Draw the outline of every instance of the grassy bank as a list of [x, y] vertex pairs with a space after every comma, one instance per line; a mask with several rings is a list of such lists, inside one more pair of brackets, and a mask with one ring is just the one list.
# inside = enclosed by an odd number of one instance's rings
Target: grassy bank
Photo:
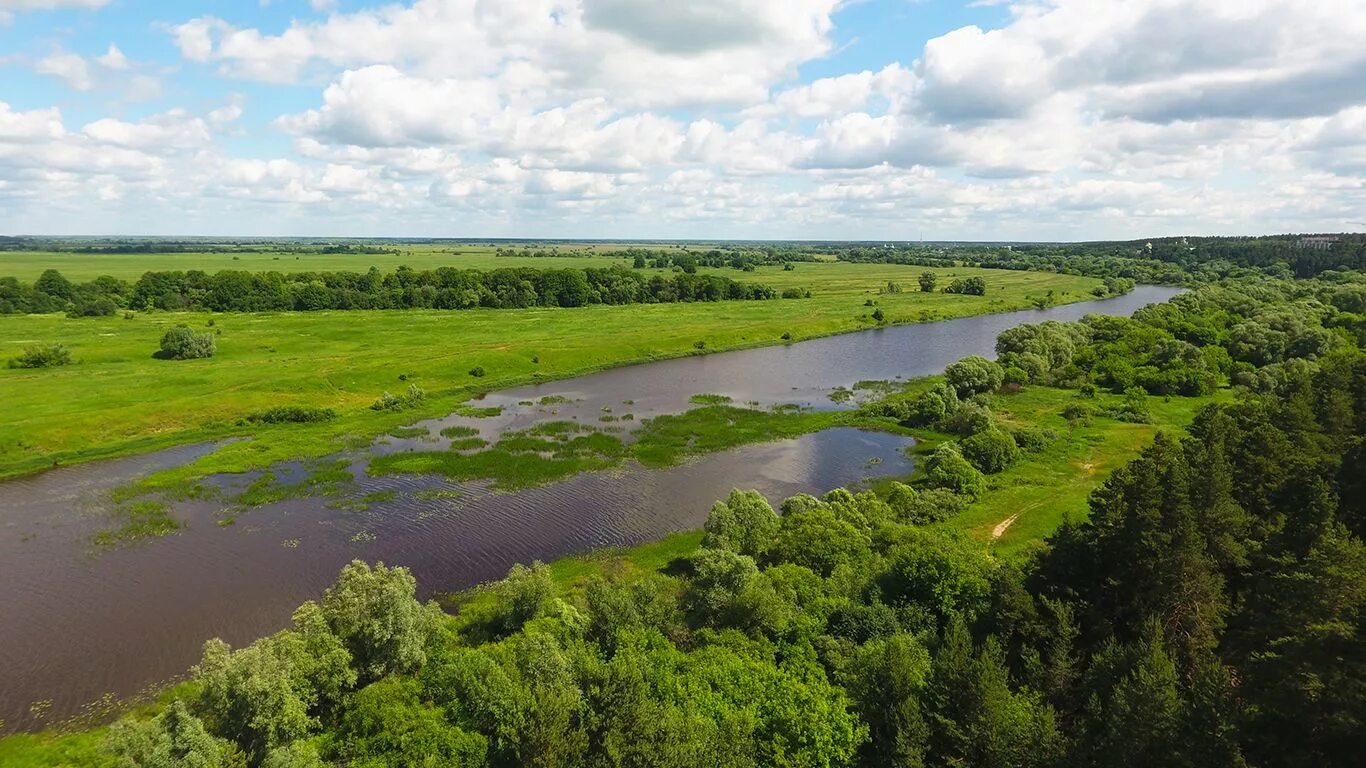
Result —
[[[895, 324], [1029, 308], [1032, 299], [1051, 291], [1062, 302], [1087, 300], [1097, 280], [1056, 274], [962, 269], [936, 271], [984, 275], [989, 287], [986, 297], [914, 292], [878, 295], [890, 280], [911, 288], [921, 267], [805, 262], [791, 271], [769, 266], [745, 277], [777, 287], [811, 289], [813, 298], [764, 301], [518, 310], [347, 312], [248, 314], [159, 313], [122, 318], [70, 319], [59, 316], [0, 316], [0, 357], [8, 359], [29, 345], [60, 343], [70, 348], [77, 364], [45, 370], [0, 369], [7, 407], [0, 429], [0, 478], [52, 467], [237, 435], [253, 438], [225, 446], [165, 481], [170, 484], [217, 471], [244, 471], [289, 459], [317, 457], [360, 443], [417, 419], [446, 414], [470, 394], [536, 381], [575, 376], [615, 366], [699, 353], [767, 345], [872, 327], [870, 300]], [[212, 320], [219, 352], [208, 360], [166, 361], [151, 358], [165, 329], [183, 323], [206, 330]], [[333, 408], [341, 415], [330, 422], [268, 426], [244, 422], [246, 416], [280, 404]], [[401, 393], [412, 383], [427, 390], [427, 400], [407, 411], [371, 411], [368, 406], [385, 391]], [[524, 259], [542, 266], [585, 259]], [[477, 366], [487, 373], [483, 378], [469, 375]]]
[[[1227, 390], [1208, 397], [1148, 397], [1153, 423], [1144, 424], [1125, 423], [1099, 414], [1088, 422], [1070, 425], [1060, 412], [1078, 400], [1077, 391], [1030, 386], [1016, 394], [997, 398], [993, 411], [1005, 424], [1049, 428], [1060, 437], [1038, 453], [1026, 454], [1017, 464], [998, 474], [987, 476], [988, 493], [964, 512], [946, 523], [990, 544], [997, 554], [1006, 558], [1020, 555], [1055, 531], [1067, 515], [1080, 520], [1088, 514], [1087, 498], [1113, 471], [1137, 457], [1159, 431], [1181, 435], [1201, 407], [1230, 397]], [[1120, 404], [1120, 396], [1099, 393], [1090, 403], [1101, 409]]]

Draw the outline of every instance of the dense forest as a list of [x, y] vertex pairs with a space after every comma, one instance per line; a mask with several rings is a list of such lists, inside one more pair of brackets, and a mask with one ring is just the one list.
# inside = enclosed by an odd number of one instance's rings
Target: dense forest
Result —
[[485, 271], [444, 268], [420, 271], [403, 267], [386, 274], [373, 267], [367, 272], [311, 272], [291, 273], [224, 270], [211, 275], [198, 270], [149, 272], [133, 283], [106, 276], [84, 283], [72, 283], [55, 270], [47, 270], [30, 285], [11, 278], [0, 278], [0, 314], [67, 312], [74, 316], [112, 315], [120, 309], [251, 311], [382, 309], [435, 309], [573, 307], [589, 305], [767, 299], [776, 297], [773, 289], [754, 283], [741, 283], [724, 276], [681, 273], [647, 276], [624, 268], [554, 269], [513, 268]]
[[[1366, 495], [1366, 356], [1366, 285], [1357, 274], [1327, 273], [1312, 281], [1245, 277], [1203, 287], [1126, 319], [1105, 317], [1018, 327], [998, 338], [999, 362], [969, 357], [948, 368], [939, 384], [863, 406], [873, 415], [948, 433], [915, 480], [882, 491], [791, 497], [775, 509], [758, 493], [737, 491], [713, 507], [700, 549], [661, 570], [601, 577], [568, 592], [556, 588], [545, 565], [522, 566], [448, 613], [420, 601], [407, 571], [353, 562], [319, 602], [300, 607], [290, 628], [239, 650], [211, 641], [187, 691], [154, 719], [121, 721], [111, 731], [104, 749], [126, 766], [375, 766], [1356, 766], [1366, 722]], [[1201, 410], [1185, 437], [1162, 435], [1091, 495], [1089, 516], [1072, 520], [1022, 561], [1004, 561], [940, 521], [957, 513], [1014, 456], [1060, 436], [1001, 423], [992, 407], [1024, 386], [1074, 389], [1076, 419], [1085, 419], [1098, 387], [1126, 393], [1122, 416], [1141, 422], [1147, 394], [1193, 395], [1231, 384], [1237, 396]]]

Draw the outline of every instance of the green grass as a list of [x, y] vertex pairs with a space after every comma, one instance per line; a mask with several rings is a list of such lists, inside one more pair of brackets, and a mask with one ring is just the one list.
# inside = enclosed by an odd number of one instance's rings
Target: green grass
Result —
[[[814, 290], [812, 299], [556, 309], [442, 311], [375, 311], [214, 315], [218, 352], [213, 358], [185, 362], [152, 359], [164, 330], [180, 323], [205, 328], [208, 313], [138, 313], [129, 321], [121, 317], [72, 319], [57, 315], [0, 317], [0, 358], [9, 358], [31, 344], [64, 343], [73, 351], [74, 365], [42, 370], [0, 369], [6, 407], [0, 426], [0, 477], [30, 473], [50, 467], [232, 436], [253, 438], [226, 445], [166, 481], [175, 484], [211, 473], [258, 469], [282, 460], [322, 456], [369, 440], [419, 419], [455, 412], [491, 416], [497, 409], [456, 406], [471, 395], [505, 387], [584, 374], [619, 365], [695, 354], [698, 340], [710, 351], [778, 344], [786, 331], [796, 340], [875, 326], [862, 302], [890, 280], [909, 282], [924, 268], [877, 264], [803, 263], [790, 273], [773, 266], [737, 275], [776, 287], [803, 286]], [[990, 289], [986, 297], [909, 292], [882, 296], [879, 305], [892, 322], [913, 322], [1027, 308], [1028, 296], [1052, 289], [1066, 300], [1086, 300], [1098, 280], [1049, 273], [941, 268], [942, 273], [985, 274]], [[339, 418], [321, 423], [264, 425], [247, 423], [247, 415], [284, 404], [335, 409]], [[400, 392], [413, 382], [429, 393], [421, 406], [398, 413], [370, 411], [368, 407], [384, 391]], [[462, 266], [512, 265], [517, 259], [474, 258], [468, 263], [445, 252], [442, 262]], [[601, 257], [582, 259], [524, 259], [544, 268], [560, 260], [581, 266]], [[489, 373], [475, 385], [466, 373], [476, 365]], [[181, 255], [147, 258], [144, 268]]]
[[475, 428], [459, 425], [443, 428], [440, 432], [441, 437], [456, 438], [473, 437], [479, 435], [479, 430]]
[[[1007, 424], [1049, 428], [1060, 437], [1038, 453], [1024, 454], [1021, 461], [1001, 473], [988, 476], [988, 493], [964, 512], [946, 523], [988, 543], [1004, 558], [1022, 555], [1056, 530], [1066, 516], [1084, 520], [1089, 512], [1087, 498], [1114, 470], [1136, 457], [1159, 431], [1182, 435], [1198, 410], [1209, 403], [1225, 400], [1232, 395], [1226, 391], [1199, 398], [1148, 398], [1154, 419], [1152, 424], [1132, 424], [1101, 416], [1072, 430], [1059, 413], [1078, 398], [1077, 391], [1028, 386], [1019, 393], [997, 398], [992, 410]], [[1118, 405], [1122, 397], [1102, 393], [1091, 403], [1099, 408]], [[993, 538], [996, 527], [1014, 515], [1015, 519], [998, 538]]]

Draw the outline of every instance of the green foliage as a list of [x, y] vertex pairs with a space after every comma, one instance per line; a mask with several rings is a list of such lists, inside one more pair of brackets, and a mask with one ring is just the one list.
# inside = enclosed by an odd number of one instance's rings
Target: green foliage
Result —
[[408, 390], [402, 395], [395, 395], [386, 391], [369, 407], [372, 411], [399, 411], [419, 406], [426, 400], [426, 392], [415, 384], [410, 384]]
[[981, 472], [966, 460], [958, 447], [952, 443], [946, 443], [936, 448], [926, 462], [926, 482], [930, 487], [945, 489], [974, 499], [980, 497], [985, 491], [985, 480]]
[[975, 276], [973, 277], [954, 279], [948, 286], [944, 288], [944, 293], [981, 296], [986, 294], [986, 284], [984, 279], [980, 277]]
[[343, 568], [338, 581], [326, 591], [322, 603], [322, 612], [327, 624], [348, 650], [361, 681], [375, 680], [391, 674], [415, 671], [425, 660], [424, 645], [433, 620], [425, 607], [415, 598], [416, 582], [405, 568], [386, 568], [382, 563], [372, 567], [360, 561], [354, 561]]
[[1000, 365], [979, 356], [968, 356], [946, 367], [944, 374], [946, 380], [956, 391], [959, 398], [968, 398], [975, 394], [993, 392], [1003, 384], [1004, 372]]
[[987, 475], [1001, 472], [1017, 461], [1021, 451], [1012, 437], [1001, 430], [993, 427], [978, 432], [964, 439], [961, 444], [962, 455], [976, 468]]
[[291, 423], [316, 423], [330, 421], [337, 417], [337, 413], [334, 409], [305, 406], [278, 406], [250, 414], [246, 417], [247, 421], [270, 424]]
[[490, 630], [496, 636], [508, 635], [520, 630], [526, 623], [540, 615], [547, 607], [553, 595], [553, 587], [548, 569], [543, 563], [535, 562], [530, 567], [519, 564], [514, 565], [507, 575], [495, 588], [496, 601], [499, 611], [490, 621]]
[[72, 358], [70, 351], [64, 344], [49, 344], [30, 346], [26, 347], [22, 353], [8, 361], [9, 368], [32, 369], [63, 366], [71, 364]]
[[116, 756], [116, 766], [131, 768], [246, 768], [246, 760], [231, 742], [217, 738], [207, 732], [202, 722], [188, 711], [184, 703], [178, 700], [172, 702], [164, 713], [146, 722], [126, 721], [115, 724], [108, 735], [106, 748]]
[[1108, 415], [1120, 421], [1143, 424], [1151, 423], [1153, 419], [1148, 402], [1148, 394], [1140, 387], [1131, 387], [1125, 390], [1123, 400], [1119, 406], [1108, 411]]
[[918, 282], [921, 292], [928, 293], [933, 293], [937, 284], [937, 275], [933, 272], [922, 272], [918, 279]]
[[390, 678], [373, 683], [358, 691], [352, 696], [339, 728], [336, 752], [349, 765], [368, 768], [421, 768], [426, 767], [477, 768], [484, 765], [488, 748], [487, 740], [480, 734], [467, 732], [449, 723], [439, 708], [420, 702], [419, 685], [414, 679]]
[[183, 324], [170, 329], [163, 335], [160, 345], [160, 353], [164, 358], [178, 360], [199, 359], [212, 357], [216, 350], [216, 343], [213, 333], [197, 333]]
[[735, 488], [725, 501], [719, 501], [714, 504], [704, 527], [706, 532], [704, 547], [727, 550], [760, 559], [768, 550], [780, 527], [780, 519], [764, 497], [756, 491], [743, 492]]

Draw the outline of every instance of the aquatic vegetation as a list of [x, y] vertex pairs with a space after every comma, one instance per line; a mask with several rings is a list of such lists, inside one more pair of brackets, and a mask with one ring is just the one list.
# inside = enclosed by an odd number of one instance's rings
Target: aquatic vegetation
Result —
[[694, 404], [705, 405], [723, 405], [732, 402], [732, 398], [726, 395], [703, 393], [705, 394], [696, 394], [689, 397], [689, 402]]
[[479, 430], [472, 427], [461, 425], [455, 425], [443, 428], [440, 432], [441, 436], [450, 438], [471, 437], [479, 435]]
[[411, 439], [425, 437], [431, 435], [429, 427], [419, 426], [412, 426], [410, 427], [401, 427], [390, 430], [387, 434], [393, 437], [403, 439]]

